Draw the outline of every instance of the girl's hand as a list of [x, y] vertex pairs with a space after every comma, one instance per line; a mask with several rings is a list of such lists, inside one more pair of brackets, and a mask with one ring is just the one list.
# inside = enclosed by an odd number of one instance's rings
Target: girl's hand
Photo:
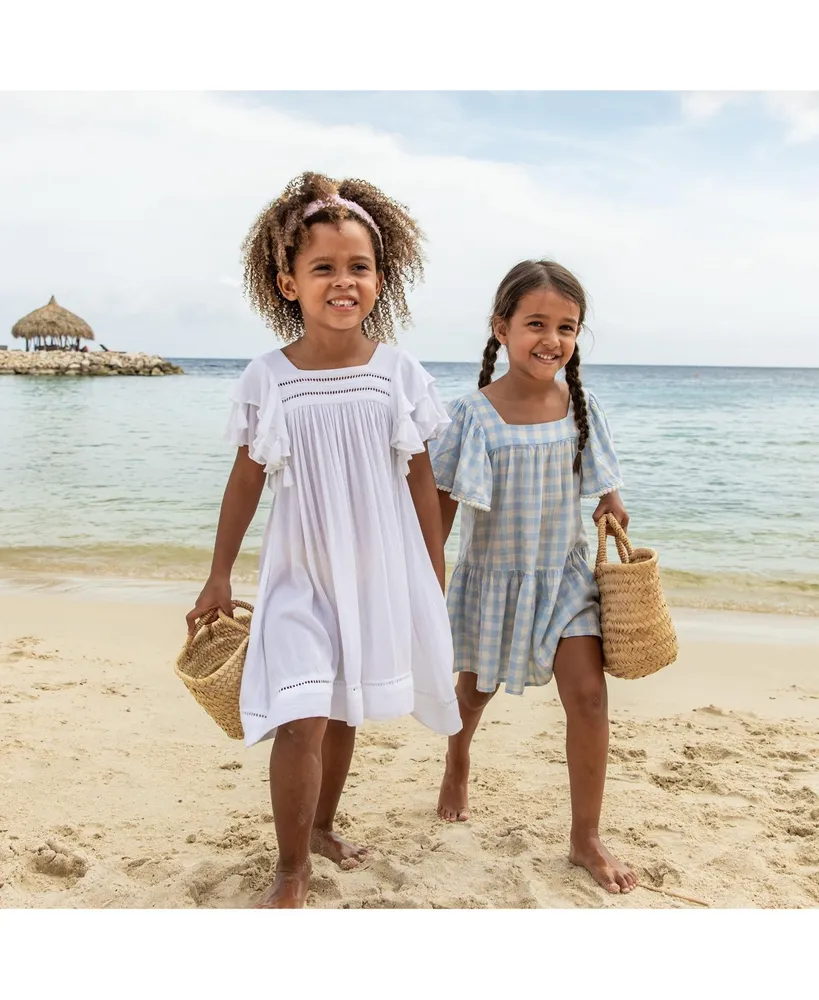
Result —
[[[627, 530], [629, 523], [629, 516], [623, 505], [619, 492], [615, 491], [602, 497], [599, 502], [598, 506], [593, 515], [593, 519], [595, 524], [599, 522], [601, 518], [607, 514], [612, 514], [624, 530]], [[612, 534], [609, 529], [607, 534]]]
[[218, 608], [229, 617], [233, 617], [232, 590], [229, 578], [210, 577], [197, 600], [195, 606], [186, 616], [188, 634], [194, 634], [196, 626], [196, 621], [209, 611]]

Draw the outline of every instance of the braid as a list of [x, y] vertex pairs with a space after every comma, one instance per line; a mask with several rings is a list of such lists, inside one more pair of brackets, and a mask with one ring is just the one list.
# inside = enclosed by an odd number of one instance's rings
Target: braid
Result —
[[483, 354], [483, 362], [478, 381], [478, 388], [482, 389], [491, 383], [498, 355], [501, 345], [493, 333], [491, 333]]
[[580, 375], [580, 355], [579, 348], [576, 344], [573, 355], [565, 367], [565, 375], [573, 406], [575, 419], [579, 431], [578, 450], [574, 463], [574, 471], [579, 473], [581, 466], [581, 455], [588, 441], [589, 433], [588, 412]]

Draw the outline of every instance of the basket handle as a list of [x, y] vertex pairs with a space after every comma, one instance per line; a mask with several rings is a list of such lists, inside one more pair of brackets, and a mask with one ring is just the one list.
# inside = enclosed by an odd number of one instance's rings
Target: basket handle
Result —
[[598, 539], [597, 566], [607, 563], [607, 542], [609, 530], [614, 537], [621, 563], [628, 564], [633, 554], [633, 549], [626, 533], [612, 513], [606, 513], [597, 523]]
[[[186, 644], [189, 646], [204, 627], [210, 628], [218, 618], [222, 618], [226, 620], [234, 620], [225, 615], [221, 608], [217, 607], [211, 609], [196, 620], [194, 630], [188, 636]], [[241, 608], [251, 613], [254, 611], [253, 606], [240, 600], [232, 600], [231, 605], [235, 608]]]

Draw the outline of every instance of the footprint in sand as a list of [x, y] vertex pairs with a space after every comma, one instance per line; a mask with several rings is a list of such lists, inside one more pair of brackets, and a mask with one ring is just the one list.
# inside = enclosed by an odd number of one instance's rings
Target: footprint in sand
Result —
[[669, 884], [673, 886], [679, 886], [681, 882], [680, 872], [670, 864], [664, 861], [659, 861], [647, 866], [641, 867], [641, 873], [648, 883], [658, 888], [663, 887]]
[[718, 763], [730, 759], [741, 759], [741, 755], [736, 750], [711, 742], [697, 744], [684, 745], [683, 754], [688, 760], [697, 760], [712, 763]]
[[814, 838], [819, 837], [819, 828], [797, 823], [789, 823], [786, 828], [787, 835], [802, 838]]
[[610, 759], [621, 762], [642, 761], [647, 760], [647, 752], [639, 748], [630, 748], [626, 747], [612, 746], [609, 752]]
[[496, 848], [499, 853], [512, 857], [516, 857], [531, 851], [533, 846], [530, 840], [523, 830], [514, 830], [499, 838], [496, 843]]
[[316, 901], [314, 900], [329, 901], [334, 901], [343, 899], [343, 893], [339, 880], [334, 876], [319, 874], [315, 874], [310, 877], [309, 887], [308, 906]]
[[129, 877], [139, 882], [150, 886], [157, 885], [171, 878], [177, 877], [182, 870], [181, 866], [169, 857], [143, 857], [129, 862], [125, 867]]
[[386, 858], [381, 858], [371, 863], [366, 866], [370, 873], [376, 876], [388, 885], [393, 892], [396, 892], [403, 888], [410, 883], [411, 879], [409, 873], [398, 868], [393, 862]]
[[37, 647], [43, 642], [39, 638], [23, 636], [16, 639], [4, 646], [0, 647], [4, 659], [8, 662], [14, 662], [25, 658], [41, 660], [51, 660], [56, 658], [54, 654], [37, 652]]
[[727, 788], [712, 778], [706, 769], [697, 763], [673, 760], [664, 762], [663, 768], [664, 772], [649, 773], [650, 780], [658, 787], [668, 792], [678, 793], [682, 791], [706, 792], [721, 796], [730, 794]]
[[799, 751], [791, 750], [783, 750], [771, 755], [778, 758], [796, 762], [812, 762], [814, 758], [810, 754]]
[[[196, 906], [209, 905], [224, 894], [224, 884], [237, 874], [252, 882], [255, 867], [246, 859], [238, 862], [226, 863], [207, 858], [180, 877], [180, 886], [184, 888]], [[269, 884], [269, 880], [261, 879], [260, 887]], [[235, 891], [230, 887], [229, 892]]]
[[713, 705], [700, 707], [694, 711], [702, 714], [720, 717], [729, 717], [732, 713]]
[[34, 689], [45, 692], [55, 692], [76, 687], [86, 685], [86, 680], [79, 681], [69, 681], [58, 683], [52, 683], [40, 682], [33, 684]]
[[87, 873], [89, 866], [88, 861], [66, 845], [55, 839], [50, 839], [38, 848], [31, 861], [30, 866], [32, 870], [38, 873], [68, 879], [80, 879]]

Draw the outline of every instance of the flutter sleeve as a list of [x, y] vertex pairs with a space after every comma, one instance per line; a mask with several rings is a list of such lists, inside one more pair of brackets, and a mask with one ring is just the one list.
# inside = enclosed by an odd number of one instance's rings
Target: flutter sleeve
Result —
[[585, 499], [599, 498], [622, 487], [623, 481], [609, 426], [605, 414], [593, 393], [586, 392], [589, 437], [581, 456], [581, 496]]
[[450, 408], [451, 422], [440, 438], [430, 448], [433, 469], [438, 489], [449, 493], [454, 500], [482, 511], [491, 510], [493, 486], [493, 474], [484, 431], [479, 419], [466, 398], [454, 402]]
[[393, 429], [391, 445], [398, 455], [404, 475], [408, 473], [411, 456], [425, 452], [425, 443], [438, 437], [449, 426], [449, 418], [438, 396], [434, 378], [408, 353], [400, 350], [393, 376]]
[[287, 487], [292, 486], [292, 473], [290, 469], [290, 446], [278, 384], [267, 359], [263, 356], [251, 361], [240, 377], [231, 396], [231, 409], [224, 440], [237, 447], [247, 446], [250, 458], [264, 467], [264, 471], [272, 478], [280, 473], [281, 485]]

